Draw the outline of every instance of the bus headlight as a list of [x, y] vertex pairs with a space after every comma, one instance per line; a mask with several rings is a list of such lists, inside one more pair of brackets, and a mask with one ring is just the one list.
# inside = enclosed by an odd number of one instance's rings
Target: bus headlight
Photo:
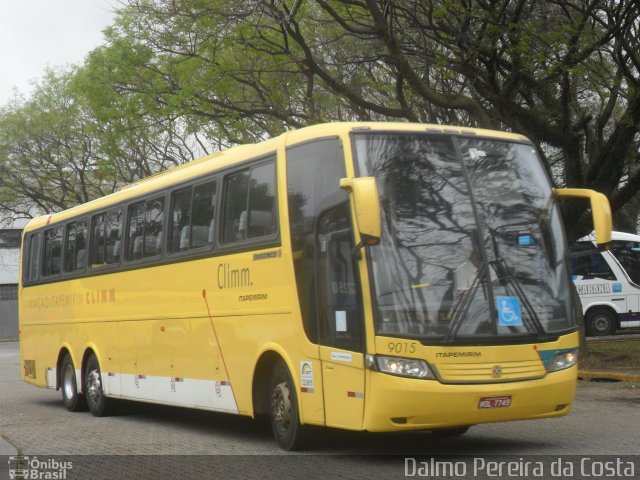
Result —
[[389, 374], [394, 375], [413, 378], [434, 379], [435, 377], [428, 365], [424, 360], [409, 358], [386, 356], [378, 356], [368, 355], [367, 362], [368, 366], [378, 371]]
[[556, 353], [547, 368], [549, 372], [552, 372], [562, 370], [569, 368], [573, 366], [577, 363], [578, 359], [578, 349], [570, 349], [572, 350], [567, 350]]

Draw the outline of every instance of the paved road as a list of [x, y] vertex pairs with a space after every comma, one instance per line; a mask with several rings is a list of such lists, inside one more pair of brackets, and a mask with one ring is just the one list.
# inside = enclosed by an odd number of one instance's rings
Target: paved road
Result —
[[[268, 427], [245, 418], [190, 410], [131, 403], [123, 404], [115, 417], [95, 418], [88, 413], [69, 413], [63, 407], [59, 392], [36, 388], [22, 382], [19, 376], [18, 345], [14, 342], [0, 342], [0, 456], [18, 453], [31, 456], [98, 455], [244, 455], [236, 464], [256, 467], [255, 478], [270, 478], [278, 465], [297, 477], [316, 478], [311, 473], [330, 469], [339, 478], [403, 477], [403, 458], [378, 456], [385, 455], [413, 456], [450, 455], [462, 456], [523, 455], [579, 456], [637, 454], [640, 448], [640, 385], [617, 383], [580, 383], [573, 411], [567, 418], [475, 426], [463, 438], [439, 439], [426, 432], [388, 435], [327, 431], [321, 434], [311, 457], [283, 453], [275, 446]], [[282, 461], [265, 460], [265, 455], [278, 456]], [[238, 478], [252, 478], [247, 469]], [[5, 468], [0, 464], [0, 480]], [[226, 478], [236, 478], [227, 472]]]

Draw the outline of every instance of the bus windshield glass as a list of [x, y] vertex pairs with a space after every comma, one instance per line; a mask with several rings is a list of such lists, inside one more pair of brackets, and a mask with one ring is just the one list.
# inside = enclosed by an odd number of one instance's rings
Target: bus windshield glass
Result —
[[376, 334], [381, 335], [417, 338], [438, 343], [508, 342], [550, 338], [555, 334], [573, 329], [566, 248], [560, 216], [549, 181], [533, 147], [528, 144], [466, 136], [392, 133], [358, 133], [353, 137], [359, 175], [376, 177], [380, 196], [383, 226], [381, 243], [369, 249], [375, 308]]
[[627, 274], [630, 280], [636, 285], [640, 285], [640, 242], [619, 240], [615, 240], [610, 243], [609, 250], [616, 258]]

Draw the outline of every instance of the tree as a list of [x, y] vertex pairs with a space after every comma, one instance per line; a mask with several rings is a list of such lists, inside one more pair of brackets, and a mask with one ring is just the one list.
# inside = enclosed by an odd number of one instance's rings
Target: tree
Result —
[[[136, 99], [142, 111], [183, 119], [192, 131], [204, 131], [209, 139], [232, 143], [252, 141], [291, 128], [327, 120], [389, 119], [449, 123], [514, 130], [525, 134], [534, 141], [557, 185], [595, 188], [609, 195], [618, 222], [638, 215], [634, 205], [640, 183], [638, 156], [640, 113], [639, 4], [616, 0], [561, 0], [538, 2], [519, 0], [260, 0], [246, 1], [128, 0], [108, 34], [108, 43], [88, 63], [107, 62], [111, 87]], [[580, 219], [581, 205], [567, 217], [568, 229], [574, 238], [588, 228]]]
[[[330, 72], [324, 48], [307, 33], [309, 19], [294, 10], [281, 2], [271, 3], [265, 8], [305, 53], [304, 63], [337, 92], [377, 113], [413, 120], [443, 119], [448, 115], [458, 122], [483, 127], [514, 129], [529, 136], [539, 148], [550, 173], [557, 173], [556, 180], [559, 185], [594, 188], [608, 194], [615, 213], [636, 196], [640, 185], [639, 159], [640, 95], [639, 84], [640, 48], [638, 32], [640, 14], [638, 2], [566, 1], [533, 2], [504, 0], [500, 1], [335, 1], [317, 0], [318, 15], [332, 19], [340, 27], [331, 38], [324, 38], [322, 44], [337, 52], [347, 42], [357, 39], [368, 44], [370, 55], [376, 55], [381, 68], [387, 68], [397, 94], [393, 103], [371, 102], [374, 92], [359, 95]], [[568, 229], [574, 237], [583, 233], [586, 225], [576, 223], [580, 215], [567, 216]], [[357, 68], [362, 60], [357, 57], [342, 69]]]
[[[119, 187], [173, 166], [181, 164], [200, 156], [202, 149], [181, 123], [163, 119], [155, 121], [133, 115], [126, 115], [126, 104], [116, 97], [104, 96], [102, 105], [95, 97], [91, 103], [85, 93], [88, 72], [75, 69], [68, 71], [49, 71], [28, 100], [16, 98], [0, 112], [0, 209], [5, 217], [30, 217], [36, 214], [56, 212], [113, 192]], [[119, 115], [101, 119], [96, 112], [107, 108], [119, 110]]]
[[[70, 118], [89, 122], [86, 127], [58, 131], [55, 136], [92, 134], [95, 171], [115, 182], [131, 181], [216, 148], [258, 140], [313, 123], [338, 120], [392, 120], [455, 124], [511, 130], [523, 133], [534, 142], [556, 186], [596, 188], [609, 196], [619, 229], [633, 229], [638, 222], [640, 175], [640, 3], [614, 0], [382, 0], [123, 0], [114, 25], [106, 32], [106, 44], [95, 50], [69, 80], [67, 102], [81, 113]], [[586, 204], [567, 204], [566, 226], [573, 240], [591, 228], [585, 219]], [[85, 192], [59, 190], [67, 196], [60, 204], [81, 200]], [[3, 121], [19, 112], [11, 108], [3, 113]], [[36, 111], [21, 113], [36, 122]], [[13, 161], [20, 156], [4, 144]]]
[[46, 212], [57, 211], [107, 193], [113, 189], [113, 177], [105, 176], [98, 166], [95, 138], [87, 131], [90, 121], [82, 107], [75, 99], [66, 93], [67, 85], [72, 73], [58, 74], [49, 70], [29, 101], [16, 99], [0, 113], [0, 177], [2, 181], [0, 192], [0, 208], [15, 217], [30, 217], [35, 211]]

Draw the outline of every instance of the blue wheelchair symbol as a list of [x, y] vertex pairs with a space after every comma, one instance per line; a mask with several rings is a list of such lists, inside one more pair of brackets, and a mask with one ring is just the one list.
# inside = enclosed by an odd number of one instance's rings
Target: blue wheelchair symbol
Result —
[[520, 305], [518, 297], [512, 296], [496, 296], [496, 304], [499, 320], [499, 326], [521, 326], [523, 325]]

